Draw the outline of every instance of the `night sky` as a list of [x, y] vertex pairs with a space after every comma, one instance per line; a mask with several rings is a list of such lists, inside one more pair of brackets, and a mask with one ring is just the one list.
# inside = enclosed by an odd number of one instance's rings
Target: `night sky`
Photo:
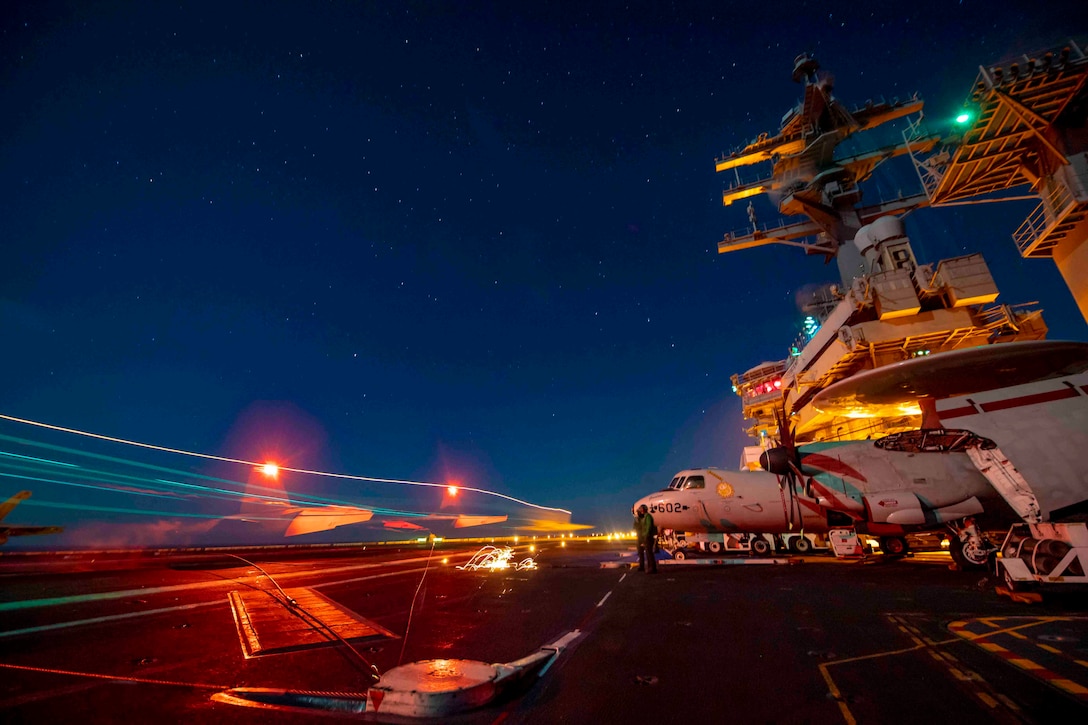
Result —
[[[752, 3], [417, 2], [5, 3], [0, 13], [0, 414], [206, 454], [371, 477], [460, 483], [574, 511], [573, 521], [627, 528], [632, 501], [691, 465], [735, 468], [746, 439], [730, 375], [785, 355], [803, 320], [797, 298], [813, 284], [835, 281], [835, 266], [781, 245], [718, 256], [716, 241], [748, 223], [743, 203], [724, 209], [713, 159], [776, 127], [802, 90], [789, 79], [794, 55], [812, 51], [836, 79], [836, 95], [849, 106], [869, 98], [922, 94], [931, 120], [953, 115], [967, 96], [979, 66], [1074, 39], [1084, 47], [1088, 22], [1081, 2], [1013, 3], [924, 1], [911, 3], [781, 2], [768, 14]], [[1034, 204], [1012, 203], [919, 211], [906, 224], [920, 262], [984, 251], [1006, 303], [1040, 301], [1053, 339], [1088, 340], [1088, 330], [1051, 261], [1021, 261], [1010, 236]], [[35, 492], [5, 523], [65, 523], [62, 537], [13, 539], [10, 545], [98, 544], [103, 533], [160, 525], [154, 514], [179, 494], [148, 495], [148, 486], [57, 486], [57, 472], [23, 478], [9, 455], [0, 465], [0, 496], [28, 487]], [[141, 464], [244, 482], [250, 470], [0, 422], [0, 452], [78, 463], [78, 450], [94, 453], [105, 468]], [[364, 505], [384, 495], [381, 487], [286, 474], [282, 485]], [[414, 492], [413, 511], [452, 510], [437, 488]], [[873, 196], [890, 196], [914, 177], [874, 178]], [[160, 544], [198, 541], [164, 523]], [[760, 221], [774, 221], [770, 200], [755, 199]], [[455, 504], [482, 512], [492, 505], [478, 496]]]

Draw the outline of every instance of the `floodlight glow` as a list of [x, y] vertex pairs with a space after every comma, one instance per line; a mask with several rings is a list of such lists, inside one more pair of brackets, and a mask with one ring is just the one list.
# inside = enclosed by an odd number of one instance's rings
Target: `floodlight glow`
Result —
[[274, 479], [278, 477], [279, 470], [279, 466], [273, 462], [266, 462], [260, 469], [263, 475]]
[[966, 113], [961, 113], [955, 119], [957, 124], [963, 124], [967, 123], [970, 119], [970, 115]]

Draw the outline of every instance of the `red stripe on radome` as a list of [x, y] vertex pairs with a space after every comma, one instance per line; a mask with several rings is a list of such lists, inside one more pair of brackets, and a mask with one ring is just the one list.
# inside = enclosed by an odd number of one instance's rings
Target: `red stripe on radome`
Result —
[[1076, 390], [1067, 386], [1057, 390], [980, 404], [983, 412], [989, 412], [1065, 399], [1079, 396]]
[[838, 459], [817, 453], [802, 454], [801, 462], [802, 466], [811, 466], [827, 472], [836, 474], [846, 478], [847, 476], [859, 481], [866, 482], [867, 480], [862, 474]]
[[966, 415], [973, 415], [980, 412], [972, 406], [964, 406], [966, 407], [957, 408], [945, 411], [939, 411], [939, 416], [942, 421], [945, 420]]

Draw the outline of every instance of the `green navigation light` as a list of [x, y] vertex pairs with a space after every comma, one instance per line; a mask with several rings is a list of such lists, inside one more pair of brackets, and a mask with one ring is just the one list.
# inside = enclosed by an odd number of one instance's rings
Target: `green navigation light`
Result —
[[956, 118], [956, 123], [961, 124], [965, 124], [969, 122], [971, 117], [968, 113], [960, 113]]

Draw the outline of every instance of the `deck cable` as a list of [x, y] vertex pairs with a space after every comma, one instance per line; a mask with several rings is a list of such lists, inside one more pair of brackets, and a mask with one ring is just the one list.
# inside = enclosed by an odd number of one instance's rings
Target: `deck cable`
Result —
[[431, 536], [431, 547], [424, 570], [419, 583], [412, 599], [404, 635], [402, 641], [402, 648], [397, 662], [398, 666], [402, 664], [413, 616], [415, 606], [421, 589], [429, 569], [436, 542], [436, 538]]

